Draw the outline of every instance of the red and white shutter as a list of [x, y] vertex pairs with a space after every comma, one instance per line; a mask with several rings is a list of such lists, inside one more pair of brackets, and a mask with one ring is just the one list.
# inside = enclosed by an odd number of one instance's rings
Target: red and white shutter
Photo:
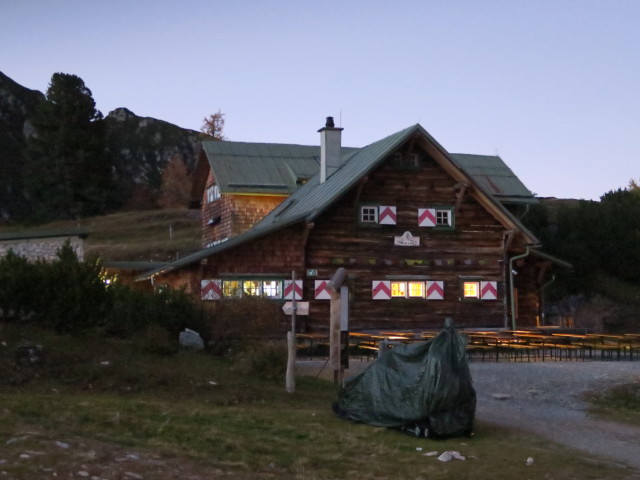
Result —
[[209, 279], [205, 280], [201, 280], [201, 300], [220, 300], [222, 297], [222, 281], [219, 279]]
[[373, 280], [372, 283], [372, 300], [391, 300], [391, 281], [377, 281]]
[[426, 298], [429, 300], [443, 300], [444, 294], [444, 281], [426, 281]]
[[483, 300], [497, 300], [497, 282], [493, 281], [481, 281], [480, 284], [480, 298]]
[[315, 280], [315, 286], [314, 290], [315, 294], [314, 298], [317, 300], [331, 300], [331, 295], [329, 289], [327, 285], [329, 280]]
[[396, 212], [396, 206], [379, 206], [378, 223], [385, 225], [396, 225], [397, 221]]
[[303, 280], [295, 280], [295, 286], [291, 280], [284, 280], [284, 300], [293, 300], [295, 291], [295, 300], [302, 300], [303, 296]]
[[436, 227], [436, 210], [433, 208], [419, 208], [418, 211], [418, 227]]

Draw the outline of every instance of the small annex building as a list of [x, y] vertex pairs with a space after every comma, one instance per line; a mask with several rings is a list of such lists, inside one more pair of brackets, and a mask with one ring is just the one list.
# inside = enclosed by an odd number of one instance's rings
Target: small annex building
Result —
[[58, 252], [65, 244], [69, 244], [81, 262], [84, 258], [84, 242], [90, 232], [83, 230], [46, 230], [22, 230], [18, 231], [0, 233], [0, 257], [4, 257], [10, 251], [17, 255], [26, 258], [29, 262], [44, 261], [50, 262], [56, 259]]
[[507, 328], [539, 326], [543, 296], [553, 265], [570, 266], [542, 252], [537, 238], [517, 218], [538, 201], [498, 156], [450, 154], [418, 123], [362, 148], [341, 147], [341, 129], [328, 116], [326, 126], [320, 129], [320, 146], [312, 146], [235, 142], [204, 142], [198, 164], [194, 193], [202, 197], [203, 250], [141, 275], [139, 279], [183, 289], [206, 302], [248, 295], [264, 296], [282, 302], [294, 298], [309, 302], [309, 315], [300, 319], [302, 330], [327, 330], [330, 299], [327, 283], [339, 267], [345, 268], [349, 293], [349, 322], [351, 330], [418, 329], [440, 328], [445, 317], [452, 317], [459, 328]]

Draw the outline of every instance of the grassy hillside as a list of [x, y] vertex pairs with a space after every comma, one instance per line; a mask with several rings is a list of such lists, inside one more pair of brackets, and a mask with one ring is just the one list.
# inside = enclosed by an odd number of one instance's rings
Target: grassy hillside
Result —
[[[56, 222], [36, 227], [28, 230], [64, 230], [83, 229], [90, 232], [85, 244], [85, 255], [97, 254], [105, 261], [167, 261], [182, 257], [199, 249], [201, 245], [200, 214], [199, 210], [176, 209], [174, 210], [153, 210], [125, 212], [73, 221]], [[14, 227], [3, 227], [0, 232], [7, 232], [19, 230]]]

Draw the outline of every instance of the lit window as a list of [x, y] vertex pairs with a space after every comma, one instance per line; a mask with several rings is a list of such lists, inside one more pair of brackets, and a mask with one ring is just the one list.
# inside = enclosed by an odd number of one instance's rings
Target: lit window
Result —
[[451, 226], [451, 211], [449, 210], [436, 210], [436, 225], [439, 226]]
[[468, 299], [475, 298], [480, 298], [480, 287], [479, 282], [475, 281], [466, 281], [463, 285], [463, 292], [464, 298]]
[[401, 282], [393, 281], [395, 282], [391, 282], [391, 296], [394, 297], [399, 297], [406, 298], [407, 294], [407, 286], [406, 282]]
[[220, 198], [220, 191], [218, 186], [217, 185], [213, 185], [207, 188], [207, 203], [211, 203]]
[[361, 223], [377, 223], [378, 219], [378, 210], [377, 206], [362, 206], [360, 212], [361, 212], [360, 219]]
[[418, 297], [422, 298], [426, 295], [424, 295], [425, 291], [425, 286], [424, 282], [408, 282], [409, 297]]
[[235, 280], [224, 280], [223, 283], [223, 293], [224, 297], [237, 297], [241, 296], [241, 291], [242, 293], [240, 282]]
[[243, 282], [243, 291], [245, 295], [254, 296], [260, 296], [261, 292], [260, 291], [260, 283], [261, 282], [248, 280]]
[[271, 281], [263, 281], [262, 286], [263, 296], [270, 298], [281, 298], [281, 282], [273, 280]]

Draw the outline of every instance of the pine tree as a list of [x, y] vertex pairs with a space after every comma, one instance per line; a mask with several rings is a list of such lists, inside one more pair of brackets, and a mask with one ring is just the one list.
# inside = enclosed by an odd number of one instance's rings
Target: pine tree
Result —
[[33, 120], [36, 133], [29, 139], [25, 186], [33, 218], [39, 220], [63, 218], [74, 218], [103, 213], [107, 208], [112, 184], [111, 180], [112, 166], [105, 152], [104, 125], [101, 114], [96, 108], [91, 92], [85, 85], [82, 79], [74, 75], [55, 73], [52, 77], [46, 96], [46, 101], [41, 103]]

